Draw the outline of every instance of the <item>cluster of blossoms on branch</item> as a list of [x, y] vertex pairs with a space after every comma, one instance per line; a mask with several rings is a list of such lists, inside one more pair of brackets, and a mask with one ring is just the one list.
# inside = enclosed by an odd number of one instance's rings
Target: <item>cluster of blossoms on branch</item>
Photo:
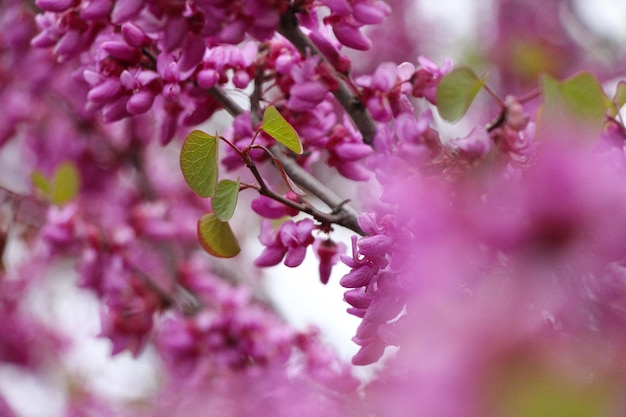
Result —
[[[0, 365], [39, 375], [71, 356], [72, 340], [34, 312], [29, 297], [55, 282], [59, 264], [71, 270], [77, 286], [94, 296], [100, 310], [100, 337], [109, 341], [112, 355], [155, 352], [164, 377], [159, 387], [137, 405], [109, 403], [67, 376], [66, 403], [58, 415], [77, 416], [143, 415], [392, 416], [564, 415], [617, 416], [623, 414], [626, 276], [626, 130], [619, 111], [626, 102], [626, 82], [608, 95], [592, 73], [572, 75], [564, 81], [550, 56], [555, 38], [575, 51], [575, 43], [559, 25], [525, 45], [512, 33], [497, 39], [519, 52], [517, 65], [500, 70], [500, 85], [446, 58], [440, 66], [424, 56], [407, 56], [403, 63], [379, 62], [371, 69], [359, 68], [355, 52], [380, 49], [367, 29], [400, 20], [394, 7], [406, 7], [406, 1], [356, 0], [173, 0], [9, 0], [0, 5], [0, 96], [6, 108], [0, 127], [0, 151], [25, 161], [14, 169], [20, 179], [0, 184], [0, 255], [6, 255], [17, 241], [28, 249], [0, 265]], [[340, 262], [350, 270], [340, 279], [349, 313], [361, 320], [352, 341], [359, 347], [350, 364], [340, 360], [315, 329], [297, 330], [285, 323], [257, 280], [258, 268], [301, 266], [310, 251], [317, 257], [319, 280], [326, 285]], [[541, 18], [513, 0], [500, 1], [500, 25], [523, 26], [509, 8], [535, 21]], [[352, 202], [322, 180], [334, 173], [359, 185], [363, 200]], [[475, 125], [459, 137], [445, 137], [439, 119], [454, 122], [464, 117]], [[249, 255], [236, 238], [253, 229], [264, 249]], [[225, 109], [233, 123], [213, 136], [198, 129], [221, 117]], [[0, 387], [0, 415], [15, 416], [19, 407]], [[354, 378], [352, 364], [381, 366], [367, 382]], [[523, 49], [553, 74], [538, 78]], [[336, 240], [334, 232], [342, 226], [354, 233], [349, 246]], [[201, 250], [220, 257], [240, 256], [237, 261], [212, 259]], [[232, 216], [249, 204], [253, 216]], [[485, 116], [465, 114], [481, 105]], [[492, 101], [474, 104], [479, 92]], [[510, 89], [503, 99], [495, 91]]]

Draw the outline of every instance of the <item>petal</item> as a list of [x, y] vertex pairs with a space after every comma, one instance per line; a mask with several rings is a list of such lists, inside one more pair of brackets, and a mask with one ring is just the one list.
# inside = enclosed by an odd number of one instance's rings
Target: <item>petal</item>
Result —
[[340, 281], [340, 285], [346, 288], [358, 288], [363, 287], [368, 285], [377, 272], [377, 268], [372, 267], [368, 265], [358, 267], [342, 277]]
[[53, 12], [62, 12], [70, 8], [75, 0], [36, 0], [35, 4], [43, 10]]
[[374, 343], [369, 343], [364, 346], [353, 356], [352, 361], [353, 365], [366, 365], [371, 364], [375, 362], [382, 357], [385, 349], [385, 345], [382, 341], [378, 341]]
[[360, 160], [368, 156], [374, 152], [371, 147], [367, 145], [360, 143], [341, 143], [334, 148], [335, 153], [343, 160], [351, 161], [355, 161]]
[[333, 32], [339, 41], [344, 45], [351, 48], [359, 50], [366, 50], [370, 49], [372, 45], [371, 41], [360, 32], [358, 28], [344, 23], [339, 23], [333, 26]]
[[280, 263], [284, 256], [287, 251], [286, 248], [278, 247], [267, 247], [261, 254], [254, 262], [254, 265], [258, 267], [267, 267], [274, 266]]
[[113, 0], [92, 0], [80, 11], [80, 15], [83, 19], [88, 20], [95, 20], [102, 19], [108, 17], [113, 7]]
[[144, 113], [150, 109], [153, 103], [155, 97], [153, 93], [147, 90], [140, 90], [132, 95], [128, 102], [126, 107], [129, 113], [135, 115]]
[[358, 245], [359, 253], [366, 256], [383, 256], [387, 254], [391, 250], [393, 242], [389, 236], [383, 235], [375, 235], [373, 236], [367, 236], [362, 238], [358, 241]]
[[358, 288], [349, 290], [344, 293], [344, 300], [351, 305], [356, 308], [363, 309], [367, 309], [372, 301], [372, 296], [367, 294], [362, 288]]
[[306, 246], [297, 246], [293, 247], [288, 247], [287, 254], [285, 258], [284, 264], [289, 267], [296, 267], [300, 265], [304, 260], [306, 256], [306, 252], [307, 248]]
[[111, 14], [111, 21], [116, 24], [120, 24], [130, 20], [137, 16], [143, 7], [144, 5], [144, 0], [126, 0], [122, 1], [116, 1], [113, 10]]

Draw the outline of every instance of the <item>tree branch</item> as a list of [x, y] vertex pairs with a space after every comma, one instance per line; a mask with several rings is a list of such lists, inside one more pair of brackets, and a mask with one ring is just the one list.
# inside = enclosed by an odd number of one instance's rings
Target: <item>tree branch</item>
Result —
[[281, 16], [281, 23], [279, 27], [278, 32], [292, 43], [299, 51], [304, 56], [311, 54], [318, 55], [324, 64], [333, 72], [338, 83], [338, 87], [333, 93], [336, 99], [350, 116], [358, 129], [362, 135], [364, 143], [371, 146], [376, 132], [376, 125], [370, 113], [362, 102], [350, 89], [339, 73], [333, 67], [310, 39], [300, 30], [297, 18], [294, 11], [290, 9]]
[[[332, 218], [333, 222], [348, 228], [363, 236], [364, 232], [360, 227], [357, 220], [358, 212], [346, 203], [346, 201], [339, 196], [298, 164], [295, 160], [284, 153], [282, 147], [277, 144], [269, 148], [282, 165], [282, 167], [289, 177], [300, 187], [306, 190], [318, 198], [334, 211], [331, 218], [329, 214], [323, 213], [317, 213], [304, 210], [315, 217], [322, 219], [328, 219]], [[234, 101], [219, 87], [212, 87], [208, 92], [221, 103], [229, 114], [234, 117], [241, 114], [245, 111]], [[253, 123], [259, 122], [253, 120]], [[251, 116], [256, 119], [254, 115]]]

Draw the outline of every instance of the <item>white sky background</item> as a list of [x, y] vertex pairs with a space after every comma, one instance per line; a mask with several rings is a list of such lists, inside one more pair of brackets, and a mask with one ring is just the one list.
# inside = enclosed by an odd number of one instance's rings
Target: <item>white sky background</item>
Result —
[[[110, 359], [110, 344], [106, 341], [92, 338], [98, 331], [98, 311], [93, 299], [82, 291], [76, 290], [69, 279], [40, 296], [63, 300], [52, 306], [56, 320], [68, 333], [81, 335], [72, 359], [71, 368], [98, 391], [114, 397], [131, 399], [142, 395], [154, 388], [154, 382], [157, 376], [152, 368], [149, 356], [135, 361], [126, 354]], [[348, 361], [358, 348], [351, 340], [360, 320], [345, 313], [347, 305], [343, 300], [344, 289], [337, 282], [349, 270], [343, 264], [335, 267], [329, 285], [322, 285], [317, 275], [317, 259], [310, 251], [304, 265], [295, 269], [276, 267], [265, 270], [264, 274], [271, 295], [281, 311], [295, 327], [303, 329], [311, 325], [319, 326], [325, 338], [336, 347], [340, 356]], [[0, 370], [0, 391], [6, 393], [9, 401], [23, 417], [54, 417], [61, 414], [63, 399], [58, 393], [51, 393], [38, 382], [26, 374]], [[443, 32], [450, 35], [449, 47], [451, 51], [470, 33], [475, 30], [475, 17], [489, 11], [489, 0], [421, 0], [418, 12], [437, 22]], [[578, 6], [590, 25], [601, 33], [626, 42], [626, 0], [578, 0]], [[0, 160], [2, 179], [7, 180], [6, 172], [11, 158], [5, 160]], [[336, 239], [340, 234], [349, 247], [349, 232], [337, 230], [332, 237]], [[260, 246], [255, 249], [260, 252]]]

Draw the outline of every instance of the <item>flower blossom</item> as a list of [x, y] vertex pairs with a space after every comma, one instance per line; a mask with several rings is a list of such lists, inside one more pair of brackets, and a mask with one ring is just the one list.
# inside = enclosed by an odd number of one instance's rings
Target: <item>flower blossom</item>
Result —
[[267, 221], [263, 221], [261, 228], [261, 234], [259, 238], [262, 244], [266, 247], [260, 256], [255, 260], [254, 264], [259, 267], [267, 267], [276, 265], [284, 259], [284, 264], [289, 267], [295, 267], [299, 265], [303, 262], [306, 255], [307, 247], [313, 243], [314, 239], [311, 233], [315, 227], [314, 222], [310, 219], [304, 219], [296, 223], [291, 220], [284, 222], [277, 231], [272, 231], [271, 224]]
[[372, 75], [365, 75], [358, 77], [355, 81], [362, 89], [361, 95], [372, 115], [377, 121], [384, 122], [390, 121], [392, 117], [394, 117], [404, 112], [413, 112], [413, 107], [408, 98], [410, 91], [409, 82], [414, 73], [414, 68], [411, 64], [405, 63], [398, 65], [388, 62], [380, 64]]
[[411, 80], [412, 86], [412, 95], [419, 98], [423, 97], [433, 104], [436, 104], [436, 92], [437, 86], [441, 79], [452, 70], [452, 61], [448, 58], [445, 59], [441, 68], [435, 63], [427, 57], [421, 56], [417, 58], [419, 66], [415, 72]]
[[323, 0], [321, 3], [328, 7], [331, 11], [330, 15], [324, 18], [324, 23], [332, 26], [333, 31], [338, 40], [343, 44], [348, 47], [359, 50], [368, 50], [371, 46], [371, 41], [364, 35], [359, 30], [362, 26], [381, 23], [391, 10], [389, 6], [384, 1], [376, 0]]

